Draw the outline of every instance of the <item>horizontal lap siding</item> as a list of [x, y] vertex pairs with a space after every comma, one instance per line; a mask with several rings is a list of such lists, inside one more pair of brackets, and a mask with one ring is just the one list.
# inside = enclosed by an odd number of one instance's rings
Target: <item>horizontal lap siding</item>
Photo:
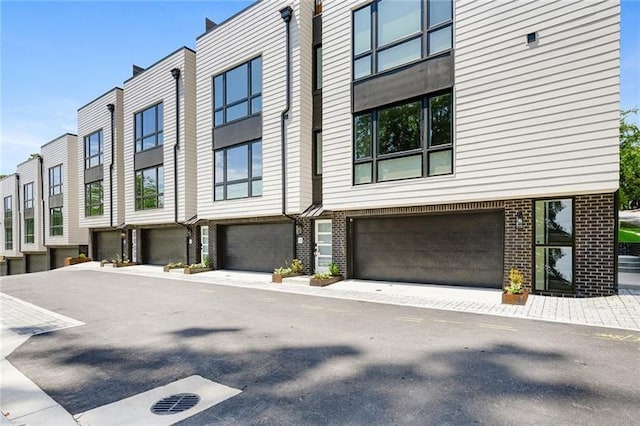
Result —
[[[22, 201], [16, 192], [16, 175], [10, 175], [0, 180], [0, 207], [0, 216], [2, 222], [2, 226], [0, 226], [0, 256], [10, 257], [23, 255], [19, 251], [19, 237], [20, 233], [18, 231], [20, 225], [19, 220], [18, 209], [22, 210], [22, 206], [18, 206], [18, 200]], [[12, 241], [13, 243], [12, 250], [5, 250], [4, 213], [4, 198], [11, 195], [12, 209], [12, 232], [13, 236]]]
[[[24, 218], [24, 201], [23, 197], [24, 191], [24, 185], [33, 181], [34, 203], [34, 243], [24, 244], [24, 219], [19, 222], [21, 228], [20, 233], [22, 244], [21, 248], [23, 252], [32, 251], [41, 251], [45, 250], [42, 239], [44, 224], [42, 220], [42, 207], [41, 183], [40, 164], [39, 159], [35, 158], [17, 166], [17, 172], [20, 176], [20, 195], [21, 209]], [[45, 196], [48, 196], [48, 188], [45, 186]]]
[[[323, 5], [323, 34], [324, 76], [323, 99], [324, 173], [323, 178], [325, 206], [330, 210], [531, 197], [558, 194], [614, 192], [618, 184], [619, 17], [619, 3], [614, 1], [518, 2], [455, 2], [455, 120], [455, 175], [390, 182], [353, 187], [351, 183], [352, 163], [352, 123], [350, 92], [351, 70], [351, 8], [363, 2], [325, 1]], [[525, 35], [535, 31], [539, 35], [539, 44], [535, 47], [527, 47]]]

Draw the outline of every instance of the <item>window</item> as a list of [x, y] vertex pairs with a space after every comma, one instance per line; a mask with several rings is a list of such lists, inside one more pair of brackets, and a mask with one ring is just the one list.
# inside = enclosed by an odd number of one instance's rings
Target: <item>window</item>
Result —
[[314, 159], [314, 175], [318, 176], [322, 176], [322, 131], [318, 131], [314, 133], [314, 155], [313, 153]]
[[163, 145], [163, 104], [160, 103], [135, 114], [134, 118], [135, 134], [135, 152], [139, 152], [154, 148]]
[[34, 220], [35, 219], [31, 218], [29, 219], [25, 219], [24, 222], [25, 234], [24, 239], [25, 243], [34, 243], [35, 239], [34, 240], [35, 231]]
[[63, 192], [62, 173], [62, 165], [58, 165], [53, 167], [49, 169], [49, 195], [52, 196], [64, 193]]
[[149, 209], [162, 208], [164, 204], [164, 183], [163, 166], [159, 166], [142, 170], [136, 171], [136, 181], [135, 204], [136, 210], [144, 210]]
[[262, 73], [261, 58], [259, 57], [215, 77], [214, 78], [214, 126], [220, 125], [252, 115], [260, 112], [262, 107], [261, 93], [262, 81]]
[[4, 211], [4, 232], [5, 250], [13, 250], [13, 242], [12, 221], [13, 217], [12, 212], [12, 196], [4, 197], [3, 203]]
[[318, 90], [322, 89], [322, 46], [317, 46], [314, 50], [314, 90]]
[[535, 290], [544, 291], [573, 292], [573, 246], [574, 242], [573, 221], [573, 199], [556, 199], [554, 200], [535, 200]]
[[56, 207], [50, 209], [50, 236], [63, 236], [63, 218], [62, 207]]
[[241, 198], [262, 196], [262, 153], [261, 140], [249, 143], [243, 144], [215, 151], [215, 178], [214, 201], [227, 200]]
[[85, 185], [85, 216], [99, 216], [103, 214], [103, 182], [101, 179], [100, 181], [92, 182]]
[[33, 182], [29, 182], [31, 183], [28, 183], [23, 186], [24, 198], [24, 208], [26, 209], [30, 209], [34, 207], [34, 201]]
[[390, 107], [385, 107], [354, 116], [354, 185], [411, 178], [449, 174], [453, 171], [452, 112], [451, 93], [445, 93]]
[[102, 158], [103, 151], [102, 130], [98, 130], [100, 131], [95, 132], [84, 138], [85, 166], [85, 170], [102, 164], [103, 162], [103, 156]]
[[379, 0], [353, 12], [353, 78], [357, 79], [381, 72], [436, 54], [452, 49], [452, 0], [405, 0], [401, 1]]

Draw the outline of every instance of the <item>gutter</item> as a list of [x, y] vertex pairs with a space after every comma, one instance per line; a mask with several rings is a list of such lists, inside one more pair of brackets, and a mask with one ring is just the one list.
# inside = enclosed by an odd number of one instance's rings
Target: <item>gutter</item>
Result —
[[111, 139], [111, 155], [109, 167], [109, 191], [110, 197], [110, 227], [114, 229], [113, 220], [113, 200], [114, 196], [113, 191], [113, 180], [114, 158], [114, 119], [115, 105], [112, 103], [110, 103], [106, 106], [110, 113]]

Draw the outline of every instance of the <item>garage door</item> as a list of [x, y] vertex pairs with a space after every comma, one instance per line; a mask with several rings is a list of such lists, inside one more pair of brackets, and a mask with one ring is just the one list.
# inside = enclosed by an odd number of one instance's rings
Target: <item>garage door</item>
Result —
[[116, 258], [116, 254], [121, 254], [121, 231], [99, 231], [93, 233], [93, 260], [101, 261], [102, 259], [109, 260]]
[[235, 225], [220, 227], [218, 233], [218, 244], [222, 269], [239, 270], [262, 272], [272, 272], [274, 268], [281, 266], [286, 262], [290, 263], [294, 255], [294, 234], [295, 230], [293, 222], [282, 223]]
[[47, 263], [47, 254], [25, 254], [26, 270], [28, 273], [45, 271], [49, 269]]
[[64, 260], [68, 257], [77, 257], [79, 253], [78, 247], [76, 245], [75, 247], [53, 248], [51, 250], [51, 265], [52, 269], [64, 267]]
[[8, 259], [7, 262], [7, 275], [11, 275], [22, 274], [23, 272], [23, 259]]
[[490, 287], [500, 288], [502, 284], [504, 220], [502, 212], [483, 212], [476, 213], [384, 218], [370, 218], [353, 220], [353, 245], [354, 277], [362, 279], [455, 285]]
[[147, 264], [164, 265], [169, 263], [186, 262], [186, 229], [182, 228], [158, 228], [154, 229], [142, 229], [142, 262]]

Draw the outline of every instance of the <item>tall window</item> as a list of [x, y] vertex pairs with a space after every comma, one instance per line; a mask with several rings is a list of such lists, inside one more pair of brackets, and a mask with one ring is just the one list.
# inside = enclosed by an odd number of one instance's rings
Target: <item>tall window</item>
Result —
[[49, 220], [50, 228], [50, 236], [63, 236], [63, 216], [62, 207], [56, 207], [50, 209], [50, 215]]
[[87, 169], [103, 164], [103, 149], [102, 130], [98, 130], [100, 131], [95, 132], [84, 138], [85, 165], [85, 169]]
[[450, 93], [445, 93], [394, 106], [378, 109], [354, 116], [354, 184], [359, 184], [449, 174], [453, 173], [452, 113]]
[[103, 181], [101, 180], [85, 184], [85, 216], [99, 216], [103, 214]]
[[315, 176], [321, 176], [323, 167], [322, 158], [322, 131], [318, 131], [314, 133], [314, 137], [313, 146], [314, 150], [313, 154], [314, 158], [314, 166], [313, 171]]
[[135, 206], [136, 210], [142, 210], [159, 208], [163, 208], [164, 198], [164, 181], [163, 166], [159, 166], [137, 171], [135, 175], [136, 179]]
[[381, 72], [436, 54], [452, 49], [452, 0], [406, 0], [400, 1], [378, 0], [353, 12], [353, 78], [357, 79]]
[[163, 145], [163, 104], [160, 103], [135, 114], [134, 120], [135, 132], [135, 151], [139, 152], [154, 148]]
[[24, 222], [24, 226], [25, 232], [24, 239], [25, 243], [34, 243], [35, 239], [34, 237], [35, 233], [34, 218], [29, 218], [31, 219], [25, 219]]
[[215, 151], [215, 183], [214, 198], [216, 201], [258, 196], [262, 196], [262, 155], [261, 140], [249, 143], [243, 144]]
[[34, 201], [33, 182], [31, 182], [24, 185], [23, 188], [24, 208], [26, 209], [30, 209], [34, 207]]
[[322, 58], [322, 46], [318, 46], [314, 48], [314, 82], [313, 89], [318, 90], [322, 89], [322, 69], [323, 65]]
[[573, 247], [574, 243], [573, 218], [573, 199], [556, 199], [554, 200], [535, 200], [535, 289], [541, 291], [572, 292], [574, 288], [573, 277]]
[[12, 221], [13, 217], [12, 212], [12, 196], [4, 197], [3, 203], [4, 211], [4, 232], [5, 250], [13, 250], [13, 236]]
[[58, 165], [49, 169], [49, 195], [51, 196], [61, 194], [63, 193], [62, 170], [62, 165]]
[[261, 92], [262, 88], [262, 71], [261, 58], [259, 57], [214, 77], [214, 126], [221, 125], [260, 112], [262, 108]]

